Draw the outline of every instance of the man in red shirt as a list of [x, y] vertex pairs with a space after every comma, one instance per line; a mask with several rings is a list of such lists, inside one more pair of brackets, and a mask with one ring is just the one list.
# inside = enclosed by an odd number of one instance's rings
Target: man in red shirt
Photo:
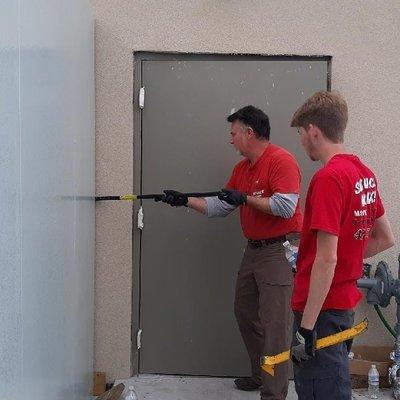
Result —
[[290, 126], [297, 127], [302, 146], [313, 161], [322, 161], [323, 167], [312, 177], [306, 200], [303, 226], [298, 256], [292, 303], [295, 316], [291, 354], [294, 365], [296, 390], [299, 400], [351, 400], [351, 389], [348, 362], [349, 343], [344, 343], [315, 352], [315, 339], [339, 332], [352, 326], [354, 317], [353, 309], [362, 297], [356, 286], [357, 279], [361, 277], [363, 260], [391, 247], [394, 243], [393, 235], [381, 201], [375, 175], [358, 157], [345, 151], [343, 144], [343, 139], [348, 117], [347, 104], [339, 93], [317, 92], [296, 111]]
[[270, 128], [268, 116], [262, 111], [252, 106], [247, 106], [226, 118], [231, 124], [231, 143], [244, 159], [236, 165], [223, 193], [220, 197], [198, 198], [188, 198], [179, 192], [167, 190], [163, 201], [173, 206], [188, 206], [210, 217], [226, 216], [239, 206], [242, 229], [248, 243], [238, 275], [235, 296], [235, 313], [241, 333], [251, 361], [252, 377], [235, 379], [235, 385], [242, 390], [255, 390], [261, 388], [261, 400], [282, 400], [286, 398], [288, 385], [288, 365], [279, 365], [274, 378], [260, 371], [260, 357], [265, 354], [273, 354], [285, 350], [290, 342], [290, 301], [293, 279], [291, 269], [285, 257], [284, 240], [297, 240], [301, 229], [302, 217], [298, 202], [300, 187], [300, 172], [297, 162], [289, 152], [269, 142]]

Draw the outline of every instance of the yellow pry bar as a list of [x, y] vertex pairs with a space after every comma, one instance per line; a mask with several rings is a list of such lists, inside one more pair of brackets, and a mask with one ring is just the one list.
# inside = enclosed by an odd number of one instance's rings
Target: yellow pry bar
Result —
[[[324, 348], [346, 341], [355, 337], [361, 334], [367, 329], [368, 325], [368, 320], [366, 317], [362, 322], [352, 327], [341, 332], [324, 337], [317, 340], [316, 345], [317, 350]], [[273, 356], [263, 356], [261, 362], [261, 366], [263, 370], [272, 376], [274, 376], [274, 368], [276, 364], [279, 364], [289, 360], [290, 356], [290, 350], [288, 350]]]
[[133, 194], [126, 194], [128, 195], [124, 195], [120, 196], [120, 200], [123, 200], [132, 201], [137, 199], [137, 195]]

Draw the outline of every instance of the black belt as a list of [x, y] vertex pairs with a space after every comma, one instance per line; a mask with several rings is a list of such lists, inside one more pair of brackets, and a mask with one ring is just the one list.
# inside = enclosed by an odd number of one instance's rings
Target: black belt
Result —
[[266, 246], [279, 242], [283, 242], [287, 240], [287, 236], [286, 235], [282, 235], [280, 236], [264, 239], [258, 240], [248, 239], [248, 245], [252, 248], [259, 248], [265, 246]]

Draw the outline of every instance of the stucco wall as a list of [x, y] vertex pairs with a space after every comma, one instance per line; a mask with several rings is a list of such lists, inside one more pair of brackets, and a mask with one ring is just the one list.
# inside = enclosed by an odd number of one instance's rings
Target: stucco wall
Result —
[[[132, 191], [133, 180], [133, 109], [132, 104], [133, 52], [137, 50], [187, 52], [281, 54], [324, 54], [333, 56], [332, 88], [342, 92], [348, 101], [350, 113], [346, 142], [349, 150], [359, 154], [376, 172], [381, 182], [381, 192], [397, 238], [400, 230], [398, 198], [400, 191], [399, 174], [397, 170], [400, 147], [397, 130], [400, 126], [400, 75], [398, 71], [400, 43], [398, 24], [400, 17], [400, 3], [396, 0], [342, 0], [334, 2], [330, 0], [272, 0], [268, 1], [232, 0], [142, 0], [91, 0], [96, 20], [96, 194], [118, 194]], [[130, 204], [104, 204], [96, 206], [95, 351], [95, 370], [106, 370], [110, 379], [130, 376], [131, 271], [132, 267], [132, 209]], [[370, 314], [371, 328], [359, 341], [374, 343], [392, 342], [374, 315], [364, 304], [360, 308], [359, 315]], [[398, 245], [382, 257], [391, 262], [396, 271]]]

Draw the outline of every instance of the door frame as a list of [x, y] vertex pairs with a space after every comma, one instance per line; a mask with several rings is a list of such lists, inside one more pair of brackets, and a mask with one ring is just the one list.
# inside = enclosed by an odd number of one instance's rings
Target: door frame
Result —
[[[282, 61], [286, 60], [295, 61], [327, 61], [327, 70], [326, 74], [327, 82], [327, 90], [331, 92], [332, 56], [326, 55], [271, 55], [249, 54], [227, 54], [160, 52], [141, 51], [133, 52], [133, 97], [132, 101], [133, 111], [133, 169], [133, 193], [142, 194], [142, 142], [143, 126], [142, 111], [138, 104], [138, 99], [139, 91], [143, 84], [143, 61], [150, 61], [262, 61]], [[131, 295], [132, 303], [131, 326], [131, 370], [133, 375], [138, 375], [140, 372], [140, 352], [137, 346], [137, 339], [140, 328], [140, 317], [141, 309], [140, 305], [141, 297], [141, 253], [142, 231], [137, 228], [137, 217], [142, 201], [133, 202], [132, 231], [132, 291]]]

